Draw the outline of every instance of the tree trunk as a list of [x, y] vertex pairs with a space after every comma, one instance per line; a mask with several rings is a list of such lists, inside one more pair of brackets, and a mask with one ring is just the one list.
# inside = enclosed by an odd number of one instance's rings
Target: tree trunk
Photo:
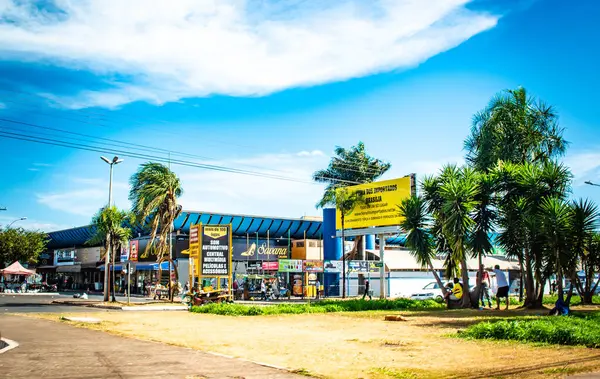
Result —
[[440, 288], [445, 299], [447, 292], [445, 286], [444, 286], [442, 281], [438, 274], [434, 268], [430, 260], [428, 263], [428, 265], [430, 270], [434, 276], [436, 282]]
[[519, 258], [520, 275], [519, 292], [519, 302], [523, 304], [524, 286], [524, 279], [525, 281], [524, 268], [523, 259]]
[[110, 234], [107, 234], [107, 239], [105, 255], [105, 264], [104, 285], [104, 302], [108, 302], [110, 297], [109, 284], [109, 270], [110, 254]]
[[524, 307], [528, 307], [535, 306], [536, 300], [537, 300], [534, 279], [533, 266], [532, 262], [531, 255], [529, 248], [525, 248], [525, 298]]
[[463, 290], [462, 307], [465, 308], [469, 308], [472, 306], [470, 294], [469, 285], [468, 268], [466, 258], [461, 261], [461, 273], [463, 284]]
[[475, 293], [475, 297], [476, 301], [475, 302], [474, 307], [479, 308], [479, 302], [480, 302], [483, 289], [482, 282], [483, 284], [482, 278], [483, 280], [483, 262], [482, 258], [483, 258], [481, 251], [478, 254], [478, 271], [476, 283]]
[[112, 275], [111, 286], [112, 302], [116, 302], [115, 291], [115, 260], [116, 250], [116, 246], [113, 245], [111, 248], [112, 254]]

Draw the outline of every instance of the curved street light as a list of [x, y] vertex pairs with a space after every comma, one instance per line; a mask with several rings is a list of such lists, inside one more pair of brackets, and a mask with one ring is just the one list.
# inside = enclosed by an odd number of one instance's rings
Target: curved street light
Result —
[[600, 184], [597, 184], [590, 181], [585, 181], [585, 184], [589, 184], [588, 185], [600, 187]]
[[22, 221], [27, 219], [27, 217], [22, 217], [20, 218], [15, 220], [10, 223], [7, 228], [9, 228], [15, 223], [19, 221]]

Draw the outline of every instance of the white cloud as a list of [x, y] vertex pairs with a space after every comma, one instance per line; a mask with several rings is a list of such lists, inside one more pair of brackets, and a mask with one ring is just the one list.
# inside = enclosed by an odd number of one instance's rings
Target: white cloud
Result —
[[[64, 229], [72, 227], [68, 225], [45, 222], [33, 219], [28, 219], [26, 220], [22, 220], [14, 223], [11, 227], [19, 228], [23, 228], [27, 230], [38, 230], [48, 232]], [[7, 226], [14, 221], [20, 218], [20, 216], [2, 216], [0, 219], [0, 225], [3, 227]]]
[[5, 103], [1, 102], [0, 103], [0, 110], [2, 109], [6, 109], [7, 107]]
[[594, 181], [600, 180], [600, 153], [592, 152], [582, 152], [578, 153], [570, 154], [565, 157], [564, 163], [570, 168], [574, 178], [573, 182], [574, 186], [581, 186], [585, 184], [584, 182], [589, 180]]
[[21, 56], [23, 60], [44, 61], [71, 68], [90, 70], [106, 78], [113, 77], [115, 73], [126, 76], [128, 81], [107, 80], [109, 88], [102, 91], [85, 90], [69, 99], [46, 95], [61, 105], [76, 108], [90, 106], [114, 107], [137, 100], [159, 103], [214, 94], [241, 96], [263, 95], [289, 88], [331, 82], [414, 66], [441, 52], [453, 48], [471, 37], [496, 25], [499, 17], [466, 9], [469, 0], [334, 0], [310, 1], [288, 0], [202, 0], [153, 1], [150, 7], [147, 0], [97, 0], [79, 1], [55, 0], [56, 10], [42, 10], [31, 0], [18, 2], [0, 1], [0, 50]]

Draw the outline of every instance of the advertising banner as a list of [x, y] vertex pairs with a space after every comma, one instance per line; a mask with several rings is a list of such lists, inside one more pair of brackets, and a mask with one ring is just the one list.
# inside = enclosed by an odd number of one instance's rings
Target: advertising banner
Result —
[[138, 261], [139, 251], [139, 241], [137, 240], [132, 240], [131, 242], [130, 240], [129, 253], [129, 260], [132, 261]]
[[278, 263], [279, 263], [279, 267], [278, 271], [281, 272], [299, 273], [303, 271], [303, 261], [301, 260], [285, 259], [280, 259]]
[[286, 259], [288, 255], [287, 241], [278, 241], [274, 239], [268, 241], [265, 239], [248, 239], [241, 238], [233, 240], [233, 260], [238, 261], [250, 261], [254, 260], [261, 261], [276, 261], [279, 259]]
[[130, 252], [129, 244], [121, 246], [120, 261], [121, 263], [126, 262], [129, 258], [129, 250]]
[[328, 260], [324, 262], [324, 272], [329, 273], [342, 273], [343, 271], [343, 261], [339, 260]]
[[54, 253], [54, 265], [56, 266], [73, 265], [75, 264], [75, 250], [55, 250]]
[[200, 255], [200, 244], [199, 237], [201, 226], [200, 224], [196, 225], [190, 225], [189, 244], [188, 253], [190, 258], [198, 258]]
[[[363, 201], [355, 206], [349, 213], [345, 215], [344, 223], [344, 227], [348, 229], [357, 229], [373, 227], [392, 226], [399, 225], [403, 219], [399, 216], [398, 206], [402, 200], [411, 196], [411, 177], [409, 177], [358, 185], [344, 188], [351, 192], [359, 192], [362, 196]], [[337, 217], [336, 228], [341, 230], [341, 213], [338, 208]]]
[[278, 271], [279, 265], [280, 264], [276, 261], [274, 262], [262, 262], [262, 269], [266, 271]]
[[200, 272], [201, 276], [230, 276], [230, 270], [231, 247], [230, 243], [231, 239], [230, 226], [203, 226], [201, 240], [201, 267]]
[[347, 261], [348, 269], [348, 273], [368, 273], [366, 272], [375, 273], [379, 273], [381, 268], [377, 267], [378, 261]]
[[323, 272], [324, 268], [323, 267], [323, 261], [319, 260], [305, 260], [304, 263], [304, 272]]

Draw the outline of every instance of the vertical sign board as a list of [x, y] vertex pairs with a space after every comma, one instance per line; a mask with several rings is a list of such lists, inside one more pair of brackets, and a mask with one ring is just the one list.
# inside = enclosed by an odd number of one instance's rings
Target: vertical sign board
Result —
[[231, 270], [232, 266], [231, 262], [232, 258], [232, 240], [231, 225], [205, 225], [202, 227], [201, 240], [200, 265], [200, 276], [217, 278], [217, 288], [220, 289], [220, 278], [226, 278], [229, 280], [228, 285], [229, 291], [232, 283], [231, 278], [232, 274]]
[[193, 286], [195, 280], [199, 275], [199, 254], [200, 250], [199, 235], [199, 230], [201, 227], [201, 225], [191, 225], [189, 235], [189, 259], [190, 263], [189, 268], [190, 286]]

